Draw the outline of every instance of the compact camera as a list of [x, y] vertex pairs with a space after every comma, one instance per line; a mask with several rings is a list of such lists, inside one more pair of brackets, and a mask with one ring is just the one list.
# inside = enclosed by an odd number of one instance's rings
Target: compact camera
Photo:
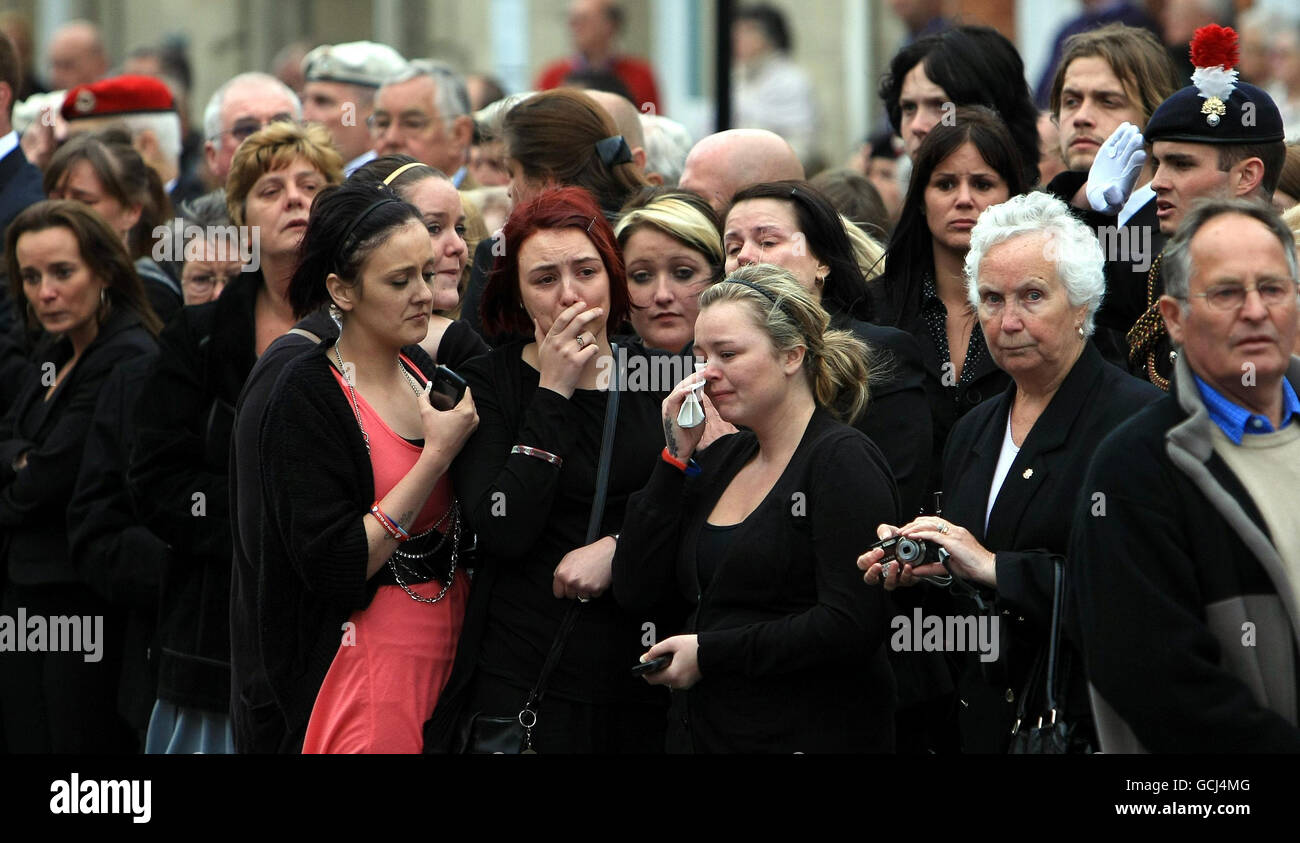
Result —
[[915, 568], [925, 564], [944, 563], [949, 556], [948, 552], [940, 546], [927, 544], [924, 540], [895, 535], [881, 540], [871, 545], [867, 550], [882, 549], [886, 552], [880, 562], [881, 566], [895, 560], [901, 565], [911, 565]]

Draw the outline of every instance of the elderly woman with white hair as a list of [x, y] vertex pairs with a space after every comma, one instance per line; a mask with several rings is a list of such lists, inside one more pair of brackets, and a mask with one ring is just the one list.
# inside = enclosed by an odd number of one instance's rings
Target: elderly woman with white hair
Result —
[[[1091, 230], [1071, 216], [1065, 204], [1043, 193], [1030, 193], [984, 210], [973, 230], [964, 268], [969, 294], [994, 361], [1014, 379], [1006, 391], [983, 402], [954, 425], [944, 453], [943, 516], [923, 516], [901, 527], [879, 525], [881, 539], [899, 534], [947, 551], [947, 561], [913, 565], [886, 559], [884, 549], [869, 550], [857, 560], [868, 584], [883, 583], [886, 589], [914, 585], [921, 578], [952, 574], [953, 615], [987, 615], [973, 627], [990, 630], [977, 641], [965, 640], [967, 651], [982, 646], [984, 653], [966, 652], [958, 681], [963, 751], [1006, 752], [1019, 718], [1037, 718], [1044, 712], [1045, 665], [1058, 562], [1064, 563], [1076, 503], [1087, 464], [1103, 438], [1126, 418], [1158, 398], [1161, 393], [1104, 360], [1090, 339], [1104, 290], [1103, 253]], [[1071, 655], [1068, 625], [1057, 664], [1058, 703], [1082, 743], [1092, 731], [1081, 661]], [[1095, 515], [1104, 516], [1105, 501], [1095, 501]]]

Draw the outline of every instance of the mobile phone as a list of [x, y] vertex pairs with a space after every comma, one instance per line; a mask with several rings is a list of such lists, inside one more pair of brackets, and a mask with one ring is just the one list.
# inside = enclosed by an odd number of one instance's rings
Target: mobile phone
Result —
[[657, 672], [669, 666], [672, 660], [672, 654], [671, 653], [649, 660], [643, 663], [639, 663], [631, 668], [633, 675], [640, 676]]
[[451, 409], [458, 405], [463, 397], [467, 387], [466, 381], [447, 366], [439, 365], [435, 371], [429, 396], [430, 403], [437, 409], [444, 411]]

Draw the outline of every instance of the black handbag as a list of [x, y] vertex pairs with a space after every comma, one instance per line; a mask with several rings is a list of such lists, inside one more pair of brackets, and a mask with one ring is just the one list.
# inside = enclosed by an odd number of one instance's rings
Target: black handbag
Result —
[[[1058, 676], [1068, 676], [1070, 657], [1068, 651], [1064, 654], [1060, 644], [1064, 591], [1063, 561], [1056, 559], [1054, 567], [1053, 601], [1050, 633], [1047, 645], [1039, 654], [1027, 685], [1021, 695], [1009, 749], [1009, 754], [1092, 754], [1095, 750], [1088, 736], [1088, 730], [1075, 723], [1067, 722], [1058, 698]], [[1030, 699], [1036, 698], [1035, 687], [1044, 682], [1045, 702], [1044, 714], [1039, 716], [1036, 725], [1030, 726], [1025, 723]]]
[[[532, 733], [550, 676], [561, 657], [569, 636], [584, 604], [576, 601], [566, 611], [538, 678], [518, 713], [512, 716], [489, 715], [478, 712], [464, 720], [457, 743], [461, 754], [536, 754], [532, 741]], [[589, 519], [585, 544], [592, 544], [599, 536], [607, 495], [622, 378], [620, 363], [608, 395], [597, 472], [595, 494]], [[615, 360], [619, 360], [617, 344], [611, 343], [611, 350]]]

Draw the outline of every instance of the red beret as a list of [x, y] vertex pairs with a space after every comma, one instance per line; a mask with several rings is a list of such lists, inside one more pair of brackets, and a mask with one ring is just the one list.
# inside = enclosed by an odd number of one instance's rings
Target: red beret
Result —
[[166, 85], [157, 78], [138, 75], [124, 75], [76, 86], [67, 92], [61, 108], [62, 118], [70, 121], [82, 118], [101, 117], [137, 113], [174, 111], [174, 99]]

